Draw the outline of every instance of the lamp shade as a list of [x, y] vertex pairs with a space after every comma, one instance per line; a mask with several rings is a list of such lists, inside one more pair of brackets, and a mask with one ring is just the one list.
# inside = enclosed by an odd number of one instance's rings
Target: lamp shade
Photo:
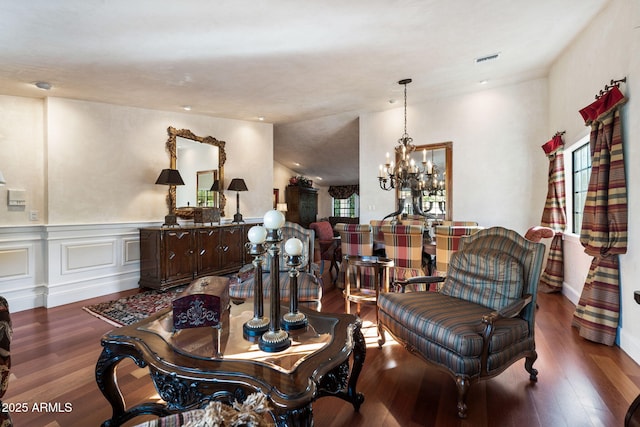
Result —
[[235, 191], [248, 191], [246, 184], [243, 179], [239, 178], [234, 178], [230, 183], [228, 189], [228, 190]]
[[178, 170], [174, 169], [163, 169], [155, 183], [155, 184], [170, 185], [184, 185], [184, 182]]
[[210, 191], [219, 191], [220, 189], [220, 181], [216, 179], [213, 183], [210, 189]]

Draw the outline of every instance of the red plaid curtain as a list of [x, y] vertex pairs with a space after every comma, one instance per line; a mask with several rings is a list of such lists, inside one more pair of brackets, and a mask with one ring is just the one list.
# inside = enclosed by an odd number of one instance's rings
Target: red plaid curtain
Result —
[[562, 236], [566, 226], [566, 211], [564, 163], [563, 156], [564, 143], [561, 134], [556, 134], [553, 138], [542, 146], [549, 160], [548, 179], [548, 191], [540, 225], [554, 229], [555, 233], [550, 246], [545, 269], [541, 276], [539, 283], [540, 291], [549, 293], [561, 291], [564, 277], [563, 272], [563, 255]]
[[585, 206], [580, 240], [587, 254], [594, 257], [578, 304], [574, 313], [573, 326], [578, 328], [581, 336], [592, 341], [608, 345], [614, 345], [619, 319], [619, 255], [627, 252], [627, 193], [619, 108], [627, 101], [617, 87], [614, 87], [594, 103], [580, 111], [587, 125], [591, 125], [590, 146], [592, 161], [592, 168]]

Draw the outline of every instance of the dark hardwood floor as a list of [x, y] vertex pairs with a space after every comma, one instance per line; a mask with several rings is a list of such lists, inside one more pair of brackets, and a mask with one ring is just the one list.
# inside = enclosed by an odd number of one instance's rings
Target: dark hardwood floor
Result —
[[[539, 370], [538, 383], [530, 383], [522, 361], [494, 379], [472, 385], [468, 396], [469, 416], [465, 421], [456, 418], [456, 387], [450, 377], [431, 368], [390, 339], [382, 349], [378, 349], [372, 321], [375, 317], [372, 307], [364, 307], [362, 313], [368, 345], [365, 364], [357, 386], [366, 398], [358, 414], [351, 405], [336, 398], [323, 398], [314, 403], [315, 426], [514, 426], [622, 426], [627, 408], [640, 391], [640, 367], [617, 347], [607, 347], [584, 340], [570, 327], [573, 305], [562, 296], [540, 294], [536, 338], [539, 357], [535, 367]], [[128, 291], [46, 310], [42, 308], [13, 313], [12, 375], [4, 403], [26, 411], [12, 413], [15, 426], [76, 427], [97, 426], [110, 417], [110, 408], [95, 383], [94, 368], [101, 350], [100, 336], [114, 327], [82, 311], [82, 305], [109, 300], [136, 292]], [[126, 359], [118, 370], [119, 383], [128, 405], [158, 398], [145, 370]], [[323, 311], [344, 312], [344, 302], [338, 289], [325, 291]], [[149, 418], [141, 417], [126, 424], [130, 426]]]

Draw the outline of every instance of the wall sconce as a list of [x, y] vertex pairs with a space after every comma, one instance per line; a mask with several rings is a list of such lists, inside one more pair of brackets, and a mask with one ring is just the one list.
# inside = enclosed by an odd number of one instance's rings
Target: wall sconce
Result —
[[1, 171], [0, 172], [0, 186], [4, 186], [6, 183], [5, 179]]
[[[166, 185], [170, 185], [169, 197], [172, 197], [171, 186], [184, 185], [184, 182], [178, 170], [174, 169], [163, 169], [160, 174], [155, 183], [155, 184]], [[172, 226], [177, 225], [177, 218], [174, 212], [169, 212], [169, 214], [165, 216], [165, 221], [163, 226]], [[168, 205], [172, 206], [173, 202]]]
[[239, 223], [244, 222], [241, 214], [239, 208], [239, 192], [244, 191], [248, 191], [245, 181], [241, 178], [234, 178], [230, 183], [228, 190], [237, 192], [236, 196], [237, 204], [237, 211], [233, 219], [233, 223]]

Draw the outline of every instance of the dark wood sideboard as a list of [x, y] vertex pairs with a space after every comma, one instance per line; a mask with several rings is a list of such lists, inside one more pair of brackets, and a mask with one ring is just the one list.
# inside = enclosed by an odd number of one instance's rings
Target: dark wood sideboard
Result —
[[294, 186], [291, 185], [286, 187], [285, 197], [287, 205], [286, 220], [292, 222], [297, 223], [308, 229], [310, 223], [315, 222], [316, 220], [318, 208], [318, 189], [310, 187]]
[[140, 229], [140, 287], [156, 289], [165, 289], [187, 283], [201, 276], [226, 274], [238, 271], [244, 264], [250, 262], [245, 259], [244, 243], [248, 241], [247, 234], [248, 230], [253, 224], [228, 224], [215, 226], [169, 227], [153, 227]]

